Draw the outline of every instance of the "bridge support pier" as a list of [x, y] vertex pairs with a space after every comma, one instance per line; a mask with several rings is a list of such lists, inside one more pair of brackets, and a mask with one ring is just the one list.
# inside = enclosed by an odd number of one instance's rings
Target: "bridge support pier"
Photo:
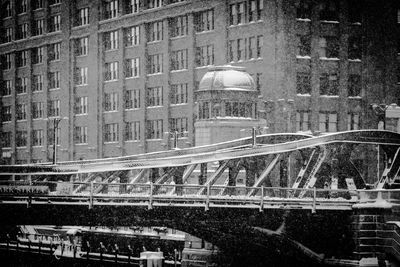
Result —
[[386, 266], [386, 261], [391, 259], [400, 260], [400, 254], [399, 254], [396, 234], [400, 232], [398, 226], [396, 230], [393, 224], [387, 222], [393, 221], [394, 218], [399, 218], [400, 210], [396, 211], [389, 203], [383, 200], [378, 200], [374, 203], [362, 204], [357, 204], [353, 206], [353, 220], [352, 227], [354, 243], [355, 243], [354, 257], [358, 260], [373, 258], [377, 259], [379, 264], [375, 266]]

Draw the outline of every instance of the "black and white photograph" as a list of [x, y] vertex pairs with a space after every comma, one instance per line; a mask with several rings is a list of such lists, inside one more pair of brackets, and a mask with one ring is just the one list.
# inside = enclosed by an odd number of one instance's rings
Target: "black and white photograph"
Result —
[[6, 267], [380, 267], [400, 267], [400, 0], [0, 0], [0, 265]]

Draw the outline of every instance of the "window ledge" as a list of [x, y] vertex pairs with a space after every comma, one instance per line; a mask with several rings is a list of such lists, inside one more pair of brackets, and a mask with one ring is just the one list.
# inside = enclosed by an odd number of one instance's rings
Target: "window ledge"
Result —
[[339, 58], [334, 58], [321, 57], [318, 59], [322, 60], [327, 61], [339, 61]]
[[155, 44], [160, 43], [164, 40], [156, 40], [152, 41], [148, 41], [147, 44]]
[[360, 96], [348, 96], [349, 99], [359, 99], [359, 100], [363, 98]]
[[58, 88], [50, 88], [49, 91], [55, 91], [60, 90], [59, 86]]
[[307, 93], [308, 94], [304, 94], [298, 93], [297, 96], [302, 97], [309, 97], [312, 95]]
[[197, 32], [194, 34], [199, 35], [206, 34], [215, 32], [215, 30], [208, 30], [206, 31]]
[[153, 138], [155, 139], [146, 139], [146, 141], [153, 141], [151, 142], [157, 141], [161, 141], [164, 139], [160, 138], [159, 139]]
[[200, 66], [194, 68], [196, 69], [205, 69], [215, 66], [213, 65], [204, 65], [206, 66]]
[[85, 146], [89, 144], [87, 143], [76, 143], [73, 145], [80, 146]]
[[339, 96], [337, 95], [320, 95], [320, 97], [327, 98], [339, 98]]
[[117, 110], [113, 110], [109, 111], [103, 111], [103, 113], [115, 113], [119, 111]]
[[296, 58], [299, 59], [308, 59], [306, 60], [311, 59], [311, 56], [306, 55], [308, 56], [306, 56], [296, 55]]
[[72, 30], [76, 30], [88, 27], [90, 24], [85, 24], [83, 25], [74, 26], [73, 25]]
[[118, 81], [118, 79], [114, 79], [110, 80], [105, 80], [104, 83], [108, 83]]
[[87, 56], [89, 54], [85, 54], [83, 55], [77, 55], [74, 57], [78, 58], [82, 58]]
[[339, 21], [333, 20], [321, 20], [321, 23], [332, 24], [339, 24]]
[[162, 75], [163, 73], [164, 72], [160, 72], [156, 73], [152, 73], [146, 75], [148, 76], [151, 76]]
[[87, 113], [84, 113], [80, 114], [74, 114], [74, 116], [79, 117], [83, 116], [87, 116], [89, 114]]
[[125, 111], [136, 111], [142, 109], [140, 108], [126, 108]]
[[104, 144], [117, 144], [120, 142], [118, 141], [105, 141]]
[[307, 18], [296, 18], [296, 21], [303, 22], [311, 22], [311, 19]]
[[18, 146], [15, 148], [20, 149], [27, 149], [27, 146]]
[[164, 106], [160, 105], [158, 106], [151, 106], [145, 107], [149, 109], [157, 108], [161, 108]]
[[38, 91], [32, 91], [33, 94], [42, 93], [44, 91], [42, 90]]
[[81, 87], [88, 86], [88, 83], [84, 84], [80, 84], [74, 85], [77, 87]]
[[43, 147], [43, 145], [32, 145], [32, 148], [38, 148]]
[[2, 121], [2, 124], [10, 124], [12, 122], [10, 121]]
[[141, 77], [139, 76], [134, 76], [130, 77], [125, 77], [125, 80], [137, 79]]
[[182, 35], [171, 37], [170, 36], [170, 40], [177, 40], [182, 39], [188, 37], [188, 35], [184, 34], [186, 35]]
[[170, 104], [170, 106], [179, 106], [188, 105], [188, 103], [179, 103], [175, 104]]
[[361, 59], [348, 59], [349, 62], [362, 62]]
[[173, 70], [169, 71], [172, 73], [176, 73], [183, 72], [189, 71], [188, 70], [186, 67], [185, 69]]
[[123, 142], [128, 143], [140, 143], [140, 140], [126, 140]]
[[105, 52], [114, 52], [120, 50], [117, 48], [112, 48], [114, 49], [109, 49], [103, 51]]

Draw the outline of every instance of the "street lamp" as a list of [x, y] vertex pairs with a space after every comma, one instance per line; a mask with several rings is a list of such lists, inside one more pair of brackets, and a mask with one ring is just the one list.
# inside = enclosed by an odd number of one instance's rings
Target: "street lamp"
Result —
[[[57, 136], [57, 132], [59, 124], [63, 119], [68, 120], [68, 117], [59, 118], [55, 117], [57, 118], [52, 118], [53, 122], [54, 129], [53, 134], [53, 165], [56, 165], [57, 161], [57, 143], [58, 139]], [[48, 120], [52, 120], [49, 118], [45, 119]]]

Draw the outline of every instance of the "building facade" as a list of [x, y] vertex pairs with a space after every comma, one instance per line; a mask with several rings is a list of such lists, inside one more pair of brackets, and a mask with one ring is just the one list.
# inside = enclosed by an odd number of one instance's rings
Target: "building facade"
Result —
[[377, 127], [377, 119], [370, 107], [371, 103], [389, 104], [398, 102], [399, 94], [398, 76], [399, 28], [399, 1], [359, 0], [293, 0], [213, 0], [205, 1], [185, 0], [101, 0], [2, 0], [2, 42], [0, 46], [1, 64], [1, 160], [3, 164], [27, 163], [51, 161], [53, 156], [52, 143], [57, 142], [57, 160], [66, 160], [111, 157], [171, 149], [173, 137], [171, 133], [178, 132], [178, 147], [194, 146], [194, 124], [198, 107], [194, 94], [199, 82], [210, 66], [228, 64], [244, 67], [253, 77], [260, 95], [259, 116], [267, 120], [268, 132], [297, 131], [325, 132]]

